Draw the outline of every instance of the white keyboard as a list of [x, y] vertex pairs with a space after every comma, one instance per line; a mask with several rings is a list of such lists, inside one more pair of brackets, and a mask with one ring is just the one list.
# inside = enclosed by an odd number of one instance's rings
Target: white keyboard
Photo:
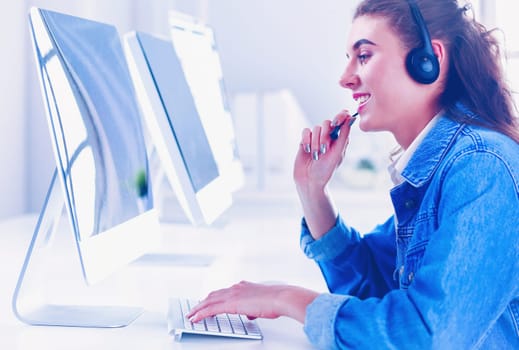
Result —
[[189, 334], [218, 336], [247, 339], [262, 339], [262, 334], [255, 320], [249, 320], [245, 315], [226, 314], [222, 314], [207, 318], [195, 323], [191, 322], [185, 315], [188, 313], [192, 306], [197, 305], [196, 301], [180, 298], [170, 298], [167, 318], [168, 322], [168, 333], [174, 336], [175, 340], [179, 341], [184, 333]]

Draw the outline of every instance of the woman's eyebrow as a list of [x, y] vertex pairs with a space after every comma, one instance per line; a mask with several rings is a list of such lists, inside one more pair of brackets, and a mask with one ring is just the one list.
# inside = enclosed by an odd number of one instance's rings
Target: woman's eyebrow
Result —
[[354, 51], [358, 49], [360, 46], [365, 44], [372, 45], [376, 45], [375, 43], [367, 39], [359, 39], [354, 43], [352, 47]]
[[[367, 45], [371, 45], [375, 46], [377, 45], [373, 42], [367, 39], [358, 39], [352, 46], [352, 51], [354, 51], [358, 50], [360, 46], [367, 44]], [[350, 58], [350, 56], [347, 52], [345, 57]]]

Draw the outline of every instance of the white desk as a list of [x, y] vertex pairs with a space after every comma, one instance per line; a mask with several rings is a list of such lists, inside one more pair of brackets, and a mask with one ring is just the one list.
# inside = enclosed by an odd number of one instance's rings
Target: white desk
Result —
[[[201, 337], [186, 337], [180, 342], [176, 342], [167, 334], [165, 317], [168, 296], [202, 297], [211, 290], [228, 286], [241, 280], [260, 281], [279, 281], [324, 289], [317, 267], [303, 256], [298, 247], [298, 227], [300, 218], [297, 214], [269, 219], [275, 211], [260, 208], [253, 214], [239, 205], [226, 216], [228, 221], [217, 228], [195, 228], [185, 225], [164, 225], [164, 252], [215, 255], [215, 261], [207, 267], [162, 266], [139, 263], [130, 266], [93, 289], [93, 294], [100, 303], [112, 303], [142, 305], [146, 312], [127, 327], [114, 329], [98, 329], [28, 326], [17, 320], [11, 310], [11, 296], [29, 244], [36, 219], [35, 215], [19, 217], [0, 223], [0, 275], [3, 279], [0, 294], [0, 349], [209, 349], [311, 349], [300, 324], [287, 318], [272, 320], [258, 320], [264, 335], [264, 341], [250, 341]], [[62, 262], [80, 276], [77, 254], [72, 250], [63, 253]], [[61, 281], [57, 287], [67, 291], [73, 282]], [[58, 231], [57, 240], [69, 233]], [[62, 219], [64, 229], [67, 223]], [[107, 291], [106, 299], [102, 291]]]
[[[258, 320], [264, 336], [263, 341], [239, 340], [202, 337], [184, 337], [181, 342], [176, 342], [167, 334], [165, 316], [169, 296], [203, 297], [211, 290], [226, 287], [241, 280], [280, 282], [299, 285], [321, 291], [327, 290], [317, 266], [303, 255], [298, 246], [300, 213], [297, 202], [285, 199], [284, 206], [272, 206], [277, 202], [268, 198], [251, 205], [247, 203], [237, 203], [227, 215], [227, 222], [217, 228], [195, 228], [185, 225], [164, 225], [164, 252], [179, 253], [208, 254], [217, 257], [209, 267], [166, 266], [148, 265], [141, 263], [133, 264], [93, 289], [93, 293], [101, 302], [138, 305], [143, 306], [145, 311], [138, 319], [126, 327], [113, 329], [101, 329], [29, 326], [19, 321], [11, 311], [11, 298], [32, 234], [36, 218], [35, 214], [18, 217], [0, 222], [0, 276], [2, 280], [0, 291], [0, 349], [89, 349], [188, 349], [313, 349], [302, 331], [302, 325], [290, 319]], [[77, 256], [73, 250], [69, 255], [63, 254], [63, 264], [80, 274]], [[69, 281], [61, 281], [58, 289], [68, 290]], [[354, 207], [359, 208], [358, 201], [354, 201]], [[371, 209], [369, 215], [374, 216]]]

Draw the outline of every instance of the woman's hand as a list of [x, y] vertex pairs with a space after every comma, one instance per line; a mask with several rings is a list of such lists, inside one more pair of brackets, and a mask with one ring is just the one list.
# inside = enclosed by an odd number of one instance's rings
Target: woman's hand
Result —
[[[322, 125], [314, 127], [312, 131], [308, 129], [303, 130], [301, 146], [297, 154], [294, 166], [294, 179], [306, 222], [313, 238], [318, 239], [327, 232], [335, 225], [337, 214], [332, 202], [327, 193], [326, 187], [336, 169], [342, 162], [349, 139], [350, 125], [352, 118], [349, 112], [345, 110], [338, 114], [332, 122], [328, 120], [324, 121]], [[331, 140], [330, 133], [334, 126], [342, 124], [337, 140]]]
[[[343, 110], [334, 118], [333, 122], [329, 120], [325, 120], [321, 126], [315, 126], [312, 130], [305, 128], [302, 133], [301, 145], [297, 154], [294, 166], [294, 179], [297, 186], [301, 188], [313, 187], [321, 189], [326, 186], [334, 172], [341, 163], [349, 140], [350, 126], [350, 121], [353, 119], [347, 110]], [[334, 126], [342, 124], [339, 136], [337, 140], [331, 140], [330, 133]]]
[[212, 292], [203, 300], [191, 310], [187, 316], [191, 321], [196, 322], [207, 317], [223, 313], [240, 314], [248, 316], [250, 319], [259, 318], [276, 318], [282, 316], [287, 316], [295, 319], [303, 323], [306, 312], [306, 306], [313, 301], [318, 294], [315, 292], [298, 287], [285, 285], [267, 285], [248, 282], [243, 281], [228, 288], [219, 290]]

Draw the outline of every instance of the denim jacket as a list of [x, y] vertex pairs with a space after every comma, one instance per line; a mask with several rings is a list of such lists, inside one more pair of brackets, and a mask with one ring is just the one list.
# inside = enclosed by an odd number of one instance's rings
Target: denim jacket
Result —
[[483, 128], [457, 123], [443, 114], [418, 147], [402, 173], [405, 181], [390, 191], [395, 214], [371, 232], [363, 235], [347, 225], [339, 215], [335, 226], [317, 241], [312, 238], [303, 218], [301, 245], [306, 255], [318, 263], [331, 293], [320, 294], [307, 308], [304, 329], [312, 344], [325, 349], [519, 349], [519, 145], [501, 134]]

